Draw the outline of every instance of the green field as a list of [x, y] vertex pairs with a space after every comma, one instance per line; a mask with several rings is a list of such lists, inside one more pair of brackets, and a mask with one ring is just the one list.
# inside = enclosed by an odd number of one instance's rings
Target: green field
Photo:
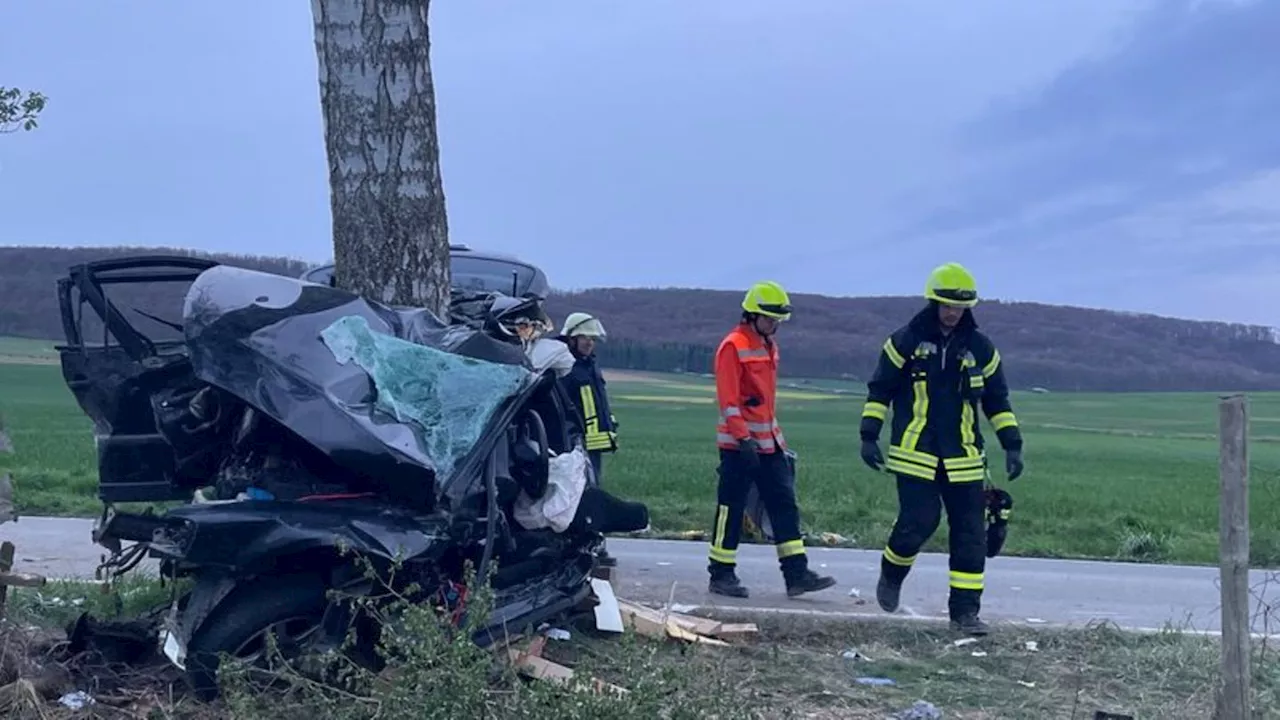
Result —
[[[1008, 486], [1017, 501], [1007, 549], [1008, 554], [1200, 563], [1217, 561], [1217, 400], [1212, 394], [1019, 394], [1013, 398], [1026, 438], [1026, 474]], [[715, 494], [714, 410], [709, 380], [694, 376], [631, 376], [608, 385], [621, 426], [621, 451], [606, 461], [605, 486], [622, 495], [649, 503], [655, 529], [664, 532], [705, 530], [711, 519]], [[861, 400], [813, 389], [780, 391], [780, 421], [800, 460], [798, 487], [805, 528], [812, 535], [832, 531], [861, 547], [880, 547], [896, 513], [896, 497], [892, 477], [871, 472], [858, 458], [857, 425]], [[12, 467], [20, 509], [25, 513], [90, 514], [96, 510], [93, 446], [89, 423], [76, 407], [55, 365], [0, 363], [0, 401], [17, 453], [0, 461]], [[1280, 393], [1252, 395], [1251, 501], [1253, 562], [1257, 566], [1280, 567]], [[945, 525], [928, 549], [945, 549]], [[995, 475], [1003, 483], [1003, 456], [996, 450]]]

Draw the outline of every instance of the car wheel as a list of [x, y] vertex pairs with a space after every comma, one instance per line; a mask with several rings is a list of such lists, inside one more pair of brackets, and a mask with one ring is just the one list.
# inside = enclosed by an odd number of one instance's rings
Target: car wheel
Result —
[[196, 695], [207, 701], [217, 696], [219, 691], [217, 677], [220, 655], [225, 654], [256, 666], [263, 665], [267, 634], [275, 634], [278, 649], [286, 656], [316, 634], [328, 602], [325, 583], [318, 574], [307, 573], [278, 577], [261, 577], [234, 590], [199, 627], [188, 644], [186, 677]]

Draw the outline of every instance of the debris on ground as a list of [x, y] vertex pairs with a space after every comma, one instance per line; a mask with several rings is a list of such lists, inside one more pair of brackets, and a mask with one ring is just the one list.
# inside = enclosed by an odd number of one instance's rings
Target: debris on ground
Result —
[[673, 638], [691, 643], [721, 646], [728, 646], [726, 640], [759, 632], [754, 623], [723, 623], [719, 621], [675, 612], [671, 610], [660, 610], [619, 599], [618, 605], [625, 626], [632, 628], [638, 634], [657, 639]]
[[1038, 651], [1038, 643], [1035, 641], [1025, 641], [1025, 649], [1031, 652], [1035, 652]]
[[895, 686], [897, 682], [890, 678], [864, 676], [855, 678], [855, 682], [862, 685], [885, 686]]
[[[507, 648], [508, 658], [520, 673], [532, 679], [539, 679], [567, 685], [574, 679], [575, 673], [572, 669], [541, 657], [546, 641], [546, 637], [538, 636], [533, 639], [523, 651], [513, 648]], [[629, 694], [628, 689], [591, 677], [591, 687], [598, 692], [606, 691], [619, 695]]]
[[844, 651], [840, 654], [842, 658], [849, 660], [869, 662], [875, 662], [872, 659], [854, 648], [852, 648]]
[[546, 638], [561, 641], [567, 641], [571, 639], [571, 635], [570, 632], [561, 628], [549, 628], [543, 633]]
[[94, 698], [83, 690], [67, 693], [59, 698], [59, 703], [66, 707], [73, 709], [82, 709], [95, 703]]
[[894, 720], [942, 720], [943, 716], [941, 710], [931, 703], [923, 700], [917, 700], [911, 707], [898, 713], [893, 716]]
[[977, 638], [969, 637], [954, 640], [953, 645], [957, 647], [961, 647], [978, 642]]

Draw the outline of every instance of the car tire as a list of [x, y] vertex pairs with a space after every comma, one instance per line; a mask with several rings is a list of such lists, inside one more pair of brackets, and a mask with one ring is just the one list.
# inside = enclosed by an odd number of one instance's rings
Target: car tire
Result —
[[278, 577], [259, 577], [233, 591], [198, 628], [188, 643], [186, 670], [187, 680], [194, 693], [203, 700], [210, 701], [219, 695], [217, 676], [221, 653], [244, 657], [246, 648], [263, 642], [267, 630], [283, 624], [287, 633], [294, 637], [318, 627], [329, 601], [326, 597], [327, 587], [318, 573], [299, 573]]

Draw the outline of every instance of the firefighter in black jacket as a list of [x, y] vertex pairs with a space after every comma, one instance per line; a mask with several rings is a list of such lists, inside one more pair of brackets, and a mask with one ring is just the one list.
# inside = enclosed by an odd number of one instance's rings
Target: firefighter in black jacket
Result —
[[[986, 555], [985, 504], [986, 457], [977, 415], [979, 405], [993, 427], [1005, 453], [1007, 477], [1012, 481], [1022, 473], [1022, 437], [1010, 403], [1000, 354], [990, 339], [978, 329], [971, 310], [979, 300], [973, 276], [959, 264], [949, 263], [934, 269], [924, 291], [930, 304], [885, 341], [869, 386], [860, 426], [861, 458], [874, 469], [886, 469], [897, 476], [899, 514], [882, 555], [877, 600], [882, 609], [890, 613], [898, 608], [901, 587], [919, 551], [937, 529], [945, 505], [950, 531], [950, 583], [949, 612], [953, 629], [972, 635], [985, 635], [989, 629], [979, 617]], [[877, 438], [891, 406], [893, 414], [887, 463], [881, 453]]]
[[[603, 454], [617, 451], [617, 422], [610, 409], [604, 378], [596, 362], [594, 351], [595, 343], [606, 336], [601, 321], [587, 313], [575, 311], [566, 318], [560, 338], [568, 347], [574, 359], [573, 367], [559, 380], [575, 403], [584, 423], [586, 450], [594, 471], [597, 487], [600, 483], [603, 472]], [[616, 564], [613, 558], [602, 550], [599, 559], [602, 565]]]

